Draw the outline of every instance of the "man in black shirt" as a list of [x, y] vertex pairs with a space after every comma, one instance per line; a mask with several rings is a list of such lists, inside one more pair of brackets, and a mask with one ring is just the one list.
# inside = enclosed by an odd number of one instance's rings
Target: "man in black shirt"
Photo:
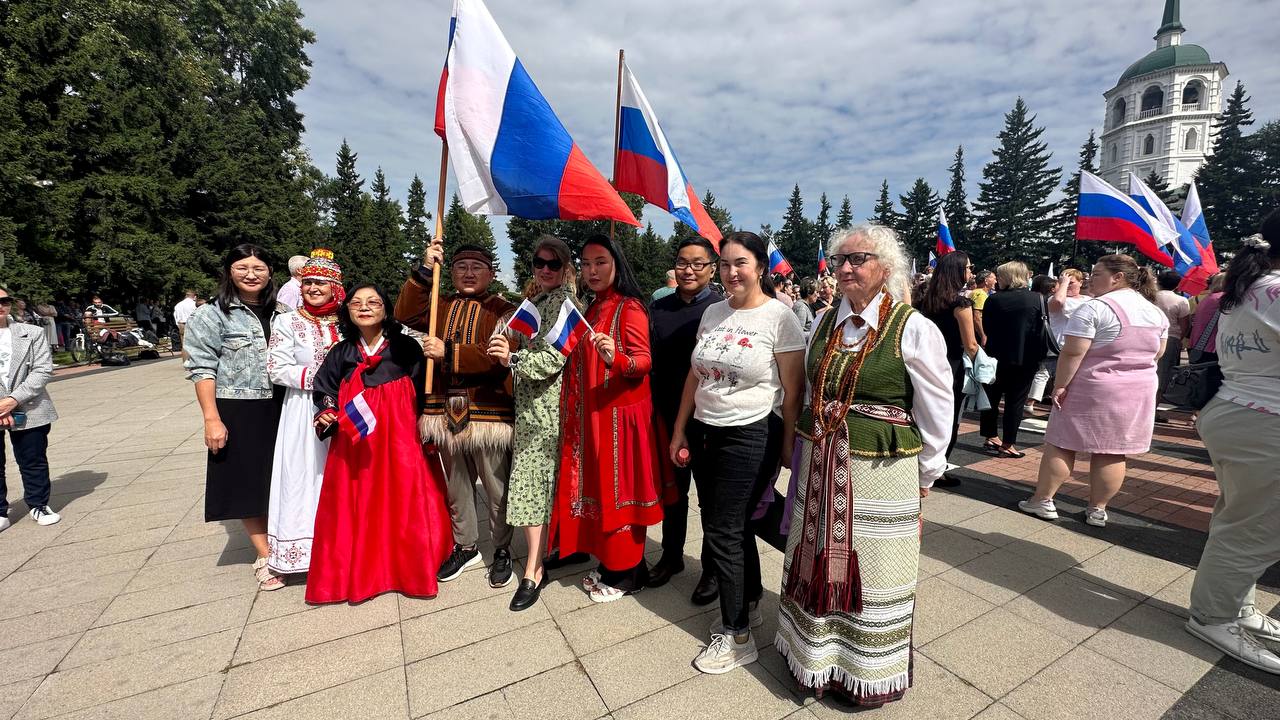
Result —
[[[650, 306], [652, 355], [651, 386], [655, 409], [669, 436], [678, 412], [702, 315], [709, 305], [724, 299], [708, 287], [715, 271], [716, 256], [710, 241], [696, 236], [684, 240], [678, 245], [674, 271], [677, 284], [675, 292], [653, 301]], [[687, 531], [688, 499], [691, 477], [690, 467], [674, 466], [679, 498], [676, 503], [665, 507], [662, 528], [662, 557], [650, 571], [648, 587], [665, 585], [671, 577], [684, 570], [683, 551]], [[704, 571], [692, 600], [701, 605], [714, 601], [718, 594], [715, 575]], [[664, 448], [660, 455], [663, 462], [671, 462]]]

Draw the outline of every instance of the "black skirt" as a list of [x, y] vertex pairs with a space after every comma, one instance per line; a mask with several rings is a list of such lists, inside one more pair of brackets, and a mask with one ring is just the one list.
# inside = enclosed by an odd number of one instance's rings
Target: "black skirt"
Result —
[[205, 521], [209, 522], [267, 516], [274, 450], [283, 397], [282, 388], [277, 387], [273, 399], [216, 399], [216, 406], [228, 433], [227, 444], [217, 453], [208, 453], [205, 502]]

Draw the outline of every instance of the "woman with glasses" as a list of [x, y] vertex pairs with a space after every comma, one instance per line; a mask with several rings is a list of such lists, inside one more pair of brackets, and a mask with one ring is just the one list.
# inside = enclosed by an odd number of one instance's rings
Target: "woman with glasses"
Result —
[[374, 284], [356, 285], [338, 311], [342, 341], [332, 347], [313, 380], [316, 434], [332, 438], [316, 515], [312, 558], [305, 597], [308, 603], [360, 602], [390, 590], [417, 597], [434, 597], [438, 590], [437, 569], [452, 547], [451, 521], [445, 500], [444, 473], [438, 463], [429, 463], [421, 448], [416, 421], [425, 402], [425, 361], [420, 344], [401, 332], [401, 324], [389, 315], [386, 294]]
[[945, 450], [953, 422], [952, 375], [942, 334], [932, 322], [902, 302], [908, 280], [908, 262], [894, 230], [869, 224], [837, 232], [830, 244], [828, 258], [843, 295], [837, 305], [816, 319], [805, 362], [811, 397], [797, 424], [798, 445], [793, 463], [796, 490], [785, 558], [776, 646], [802, 687], [836, 694], [851, 703], [873, 707], [902, 697], [912, 682], [911, 636], [920, 544], [920, 501], [946, 468]]
[[[966, 285], [973, 277], [973, 266], [965, 252], [951, 252], [939, 259], [937, 265], [916, 304], [920, 311], [939, 328], [946, 343], [947, 357], [953, 376], [953, 396], [956, 412], [946, 453], [948, 457], [956, 444], [964, 395], [965, 373], [964, 357], [975, 358], [979, 349], [974, 322], [972, 301], [963, 295]], [[935, 484], [940, 487], [954, 487], [960, 484], [959, 479], [945, 474]]]
[[673, 464], [691, 465], [701, 504], [706, 569], [715, 574], [719, 585], [720, 617], [711, 625], [711, 641], [693, 662], [704, 673], [721, 674], [758, 660], [758, 648], [750, 630], [763, 622], [758, 607], [763, 592], [757, 546], [748, 525], [756, 506], [784, 460], [789, 464], [795, 424], [802, 402], [804, 331], [788, 307], [775, 301], [766, 243], [753, 232], [735, 232], [722, 239], [718, 269], [729, 296], [703, 313], [668, 452]]
[[260, 586], [264, 591], [284, 587], [284, 575], [306, 573], [310, 564], [314, 523], [329, 443], [312, 433], [314, 410], [312, 391], [316, 373], [331, 347], [339, 341], [337, 310], [344, 295], [341, 285], [342, 271], [329, 250], [316, 249], [295, 275], [300, 284], [300, 305], [298, 310], [277, 315], [273, 321], [268, 353], [267, 370], [273, 384], [286, 388], [273, 461], [267, 532], [269, 549], [268, 568], [274, 576]]
[[[507, 487], [507, 523], [524, 529], [528, 550], [523, 577], [509, 605], [510, 611], [523, 611], [533, 606], [549, 578], [543, 567], [547, 526], [550, 520], [554, 485], [559, 459], [559, 405], [565, 356], [549, 344], [540, 331], [531, 339], [518, 333], [508, 331], [494, 335], [488, 346], [488, 355], [511, 369], [514, 379], [515, 401], [515, 426], [511, 475]], [[575, 275], [570, 248], [559, 238], [547, 235], [539, 239], [532, 258], [533, 278], [537, 289], [531, 299], [544, 323], [554, 321], [566, 299], [574, 302]]]
[[193, 384], [204, 419], [204, 442], [209, 451], [206, 476], [205, 521], [241, 520], [258, 556], [252, 567], [261, 586], [273, 578], [267, 566], [270, 549], [266, 533], [273, 458], [284, 388], [272, 385], [267, 370], [267, 341], [277, 308], [270, 264], [263, 248], [244, 243], [232, 249], [224, 259], [216, 300], [198, 308], [187, 322], [184, 365]]

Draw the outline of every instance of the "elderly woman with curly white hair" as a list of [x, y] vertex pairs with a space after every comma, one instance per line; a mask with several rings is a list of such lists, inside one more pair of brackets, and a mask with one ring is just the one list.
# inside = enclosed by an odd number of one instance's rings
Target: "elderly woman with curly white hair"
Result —
[[840, 231], [831, 239], [827, 256], [841, 293], [837, 303], [815, 319], [805, 358], [810, 398], [796, 426], [797, 441], [793, 463], [795, 495], [785, 562], [776, 645], [801, 685], [822, 694], [828, 690], [850, 703], [871, 707], [902, 698], [911, 683], [912, 621], [919, 556], [920, 502], [946, 467], [945, 453], [954, 419], [952, 376], [944, 339], [937, 326], [903, 302], [908, 280], [908, 262], [895, 232], [887, 227], [868, 225]]

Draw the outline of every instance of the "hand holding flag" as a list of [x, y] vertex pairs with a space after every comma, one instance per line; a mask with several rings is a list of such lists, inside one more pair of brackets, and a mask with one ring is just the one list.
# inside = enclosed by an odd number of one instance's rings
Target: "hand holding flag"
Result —
[[532, 340], [537, 334], [540, 328], [541, 319], [539, 311], [529, 298], [525, 298], [506, 325], [506, 329], [521, 334]]

